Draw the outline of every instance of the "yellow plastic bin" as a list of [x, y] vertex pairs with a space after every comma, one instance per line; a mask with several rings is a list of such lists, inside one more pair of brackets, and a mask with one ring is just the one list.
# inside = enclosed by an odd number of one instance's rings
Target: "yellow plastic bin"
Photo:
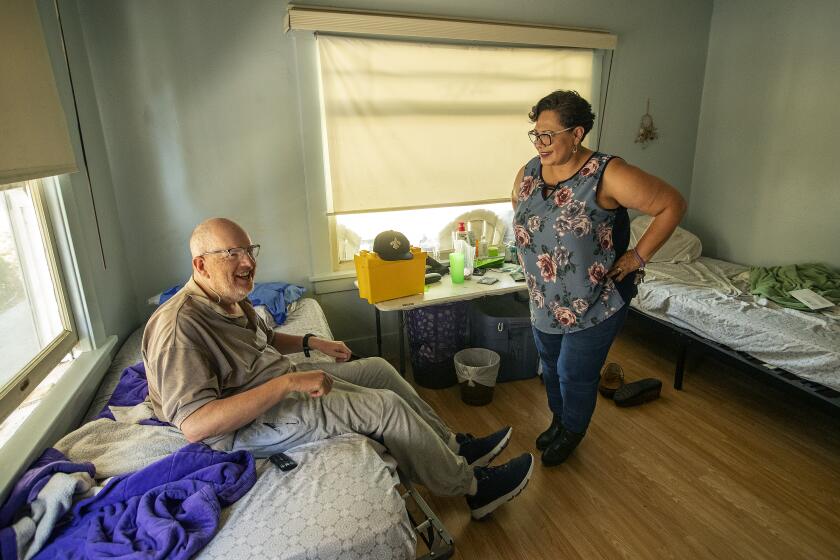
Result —
[[413, 258], [409, 260], [387, 261], [383, 260], [374, 252], [362, 251], [354, 256], [354, 262], [356, 270], [360, 297], [372, 304], [424, 292], [425, 282], [425, 271], [426, 253], [416, 247], [411, 247]]

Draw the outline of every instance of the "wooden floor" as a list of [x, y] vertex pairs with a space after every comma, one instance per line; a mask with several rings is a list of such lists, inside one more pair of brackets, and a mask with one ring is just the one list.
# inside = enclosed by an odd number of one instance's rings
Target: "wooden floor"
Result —
[[538, 458], [530, 484], [520, 496], [481, 522], [471, 521], [463, 498], [436, 498], [422, 492], [456, 541], [455, 559], [496, 559], [693, 558], [840, 559], [840, 420], [816, 410], [805, 401], [783, 393], [710, 358], [695, 355], [689, 359], [683, 392], [671, 387], [675, 353], [668, 337], [654, 336], [629, 320], [608, 358], [623, 365], [629, 380], [652, 376], [665, 382], [661, 399], [636, 408], [622, 409], [600, 397], [587, 437], [566, 464], [552, 468], [541, 467], [533, 440], [550, 423], [543, 387], [538, 379], [499, 384], [491, 405], [471, 408], [460, 401], [458, 389], [432, 390], [417, 388], [455, 430], [486, 434], [507, 423], [515, 427], [512, 442], [496, 463], [530, 450]]

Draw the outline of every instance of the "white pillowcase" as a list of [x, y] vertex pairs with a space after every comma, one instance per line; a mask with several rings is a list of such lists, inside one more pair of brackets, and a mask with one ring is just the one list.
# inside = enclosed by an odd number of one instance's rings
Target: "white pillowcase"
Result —
[[[650, 258], [649, 262], [654, 263], [658, 262], [673, 263], [690, 263], [696, 260], [702, 254], [702, 244], [698, 236], [678, 226], [673, 234], [665, 244]], [[635, 246], [651, 223], [652, 217], [644, 215], [636, 217], [631, 223], [631, 246]]]

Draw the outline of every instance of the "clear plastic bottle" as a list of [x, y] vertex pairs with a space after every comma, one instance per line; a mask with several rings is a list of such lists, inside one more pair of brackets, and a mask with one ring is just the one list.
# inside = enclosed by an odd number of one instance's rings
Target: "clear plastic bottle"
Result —
[[469, 244], [469, 233], [466, 229], [464, 222], [459, 222], [458, 227], [455, 233], [455, 241], [462, 240]]
[[488, 244], [485, 236], [483, 234], [479, 242], [479, 246], [478, 257], [481, 258], [488, 258]]

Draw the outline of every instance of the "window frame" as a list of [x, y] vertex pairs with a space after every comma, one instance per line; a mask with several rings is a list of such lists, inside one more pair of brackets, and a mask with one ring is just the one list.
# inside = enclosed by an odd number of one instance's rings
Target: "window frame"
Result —
[[[600, 53], [599, 70], [593, 73], [593, 92], [598, 92], [597, 104], [593, 104], [597, 117], [585, 144], [596, 151], [600, 148], [601, 135], [606, 124], [607, 102], [613, 65], [619, 37], [605, 30], [573, 28], [482, 20], [454, 19], [449, 17], [413, 14], [386, 13], [315, 7], [290, 6], [287, 12], [285, 31], [293, 36], [296, 51], [299, 100], [302, 121], [317, 122], [318, 126], [304, 127], [302, 138], [304, 150], [304, 171], [306, 178], [306, 194], [309, 217], [310, 251], [312, 266], [310, 280], [316, 282], [355, 276], [355, 266], [351, 261], [340, 263], [336, 220], [329, 210], [330, 175], [323, 102], [320, 61], [316, 37], [321, 33], [354, 37], [405, 40], [419, 42], [509, 46], [516, 45], [542, 47], [580, 48], [591, 49]], [[441, 35], [439, 24], [451, 27], [452, 22], [458, 24]], [[392, 16], [398, 19], [385, 26], [378, 25]], [[494, 29], [493, 33], [487, 34], [488, 24]], [[504, 27], [505, 37], [498, 34]]]
[[50, 217], [45, 190], [51, 187], [44, 183], [48, 181], [53, 183], [52, 188], [57, 188], [57, 176], [20, 182], [20, 185], [27, 189], [31, 197], [52, 279], [52, 283], [64, 329], [47, 345], [43, 348], [8, 382], [0, 390], [0, 422], [12, 413], [43, 380], [72, 350], [79, 341], [78, 331], [71, 308], [53, 226]]

